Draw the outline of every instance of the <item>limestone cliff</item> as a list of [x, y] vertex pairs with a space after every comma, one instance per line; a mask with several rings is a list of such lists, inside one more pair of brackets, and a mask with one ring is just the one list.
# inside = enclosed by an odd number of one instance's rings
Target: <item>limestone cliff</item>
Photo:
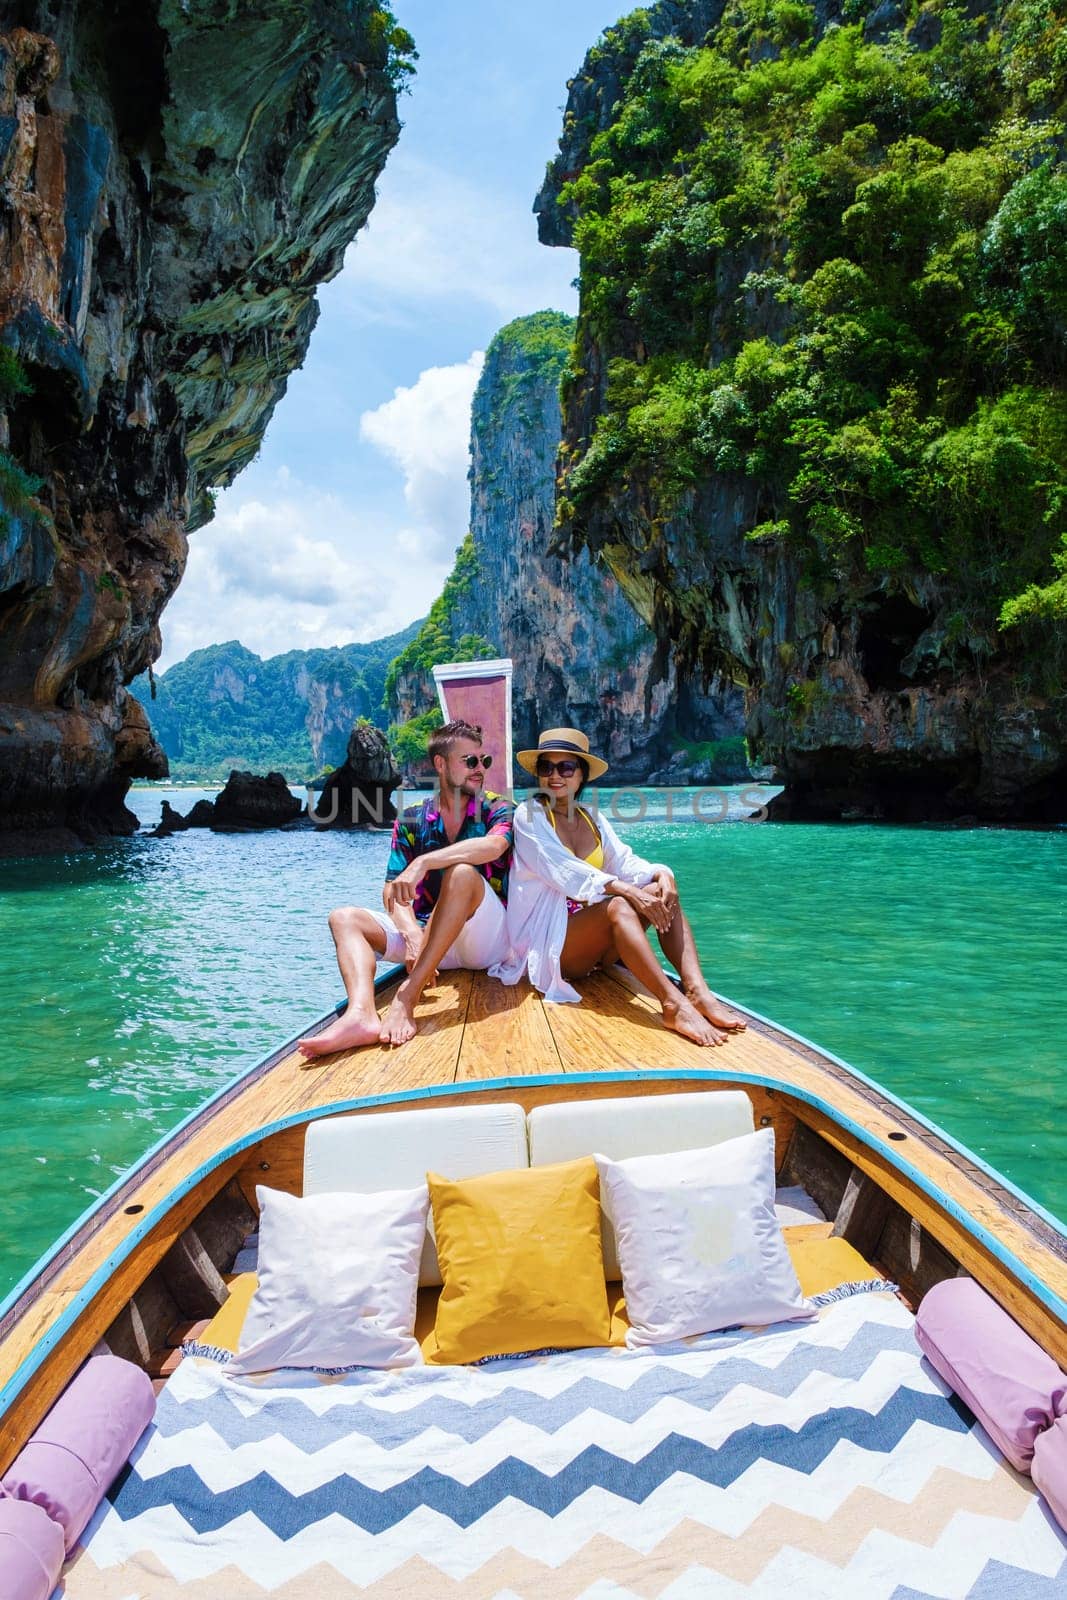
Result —
[[369, 0], [45, 0], [0, 5], [0, 662], [0, 829], [126, 830], [135, 823], [121, 803], [131, 776], [165, 774], [165, 758], [125, 686], [159, 655], [158, 618], [184, 572], [187, 534], [211, 518], [213, 488], [228, 484], [253, 457], [290, 372], [301, 364], [317, 316], [315, 286], [334, 275], [374, 201], [374, 182], [398, 133], [394, 90], [410, 40]]
[[779, 815], [1063, 819], [1067, 812], [1067, 538], [1062, 539], [1067, 443], [1067, 181], [1062, 134], [1067, 88], [1062, 12], [1007, 0], [988, 8], [866, 0], [666, 0], [608, 29], [570, 85], [560, 147], [536, 203], [542, 242], [580, 247], [582, 295], [573, 371], [565, 383], [556, 540], [560, 549], [593, 551], [612, 568], [635, 606], [693, 669], [725, 675], [746, 687], [749, 744], [787, 786]]
[[608, 566], [584, 551], [567, 560], [550, 553], [554, 506], [554, 470], [560, 430], [559, 381], [570, 350], [574, 322], [560, 313], [543, 312], [509, 323], [491, 342], [472, 406], [470, 537], [422, 638], [416, 639], [395, 665], [394, 694], [400, 718], [407, 719], [435, 703], [428, 667], [435, 660], [499, 654], [513, 659], [513, 725], [516, 750], [533, 745], [542, 726], [573, 725], [583, 728], [611, 765], [613, 781], [638, 781], [666, 764], [678, 743], [735, 739], [735, 776], [747, 775], [739, 747], [741, 702], [736, 691], [703, 694], [678, 672], [671, 654], [634, 610]]

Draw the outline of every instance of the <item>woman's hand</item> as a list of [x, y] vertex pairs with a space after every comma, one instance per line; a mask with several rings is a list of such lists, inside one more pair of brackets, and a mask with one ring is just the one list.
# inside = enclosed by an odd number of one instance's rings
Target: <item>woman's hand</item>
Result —
[[621, 893], [633, 906], [635, 910], [659, 932], [666, 932], [670, 925], [673, 916], [668, 910], [658, 885], [642, 887], [620, 883], [616, 893]]
[[660, 867], [655, 870], [653, 877], [653, 882], [656, 886], [669, 915], [668, 928], [678, 912], [680, 905], [676, 882], [673, 874], [668, 868]]

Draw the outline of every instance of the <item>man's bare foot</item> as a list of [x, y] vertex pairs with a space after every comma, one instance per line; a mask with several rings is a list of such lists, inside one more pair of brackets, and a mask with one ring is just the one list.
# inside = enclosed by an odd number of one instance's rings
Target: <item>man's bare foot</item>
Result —
[[718, 1030], [686, 999], [680, 995], [677, 1001], [670, 1000], [662, 1003], [664, 1025], [701, 1046], [718, 1045], [725, 1042], [727, 1036]]
[[297, 1050], [308, 1060], [378, 1042], [381, 1024], [376, 1012], [363, 1013], [349, 1006], [337, 1020], [317, 1035], [300, 1041]]
[[414, 1000], [404, 992], [409, 989], [409, 985], [405, 983], [400, 986], [381, 1023], [379, 1037], [383, 1044], [400, 1045], [414, 1038], [417, 1030], [413, 1015]]
[[739, 1032], [747, 1029], [747, 1023], [738, 1013], [723, 1003], [709, 988], [686, 990], [686, 997], [693, 1007], [714, 1026], [727, 1032]]

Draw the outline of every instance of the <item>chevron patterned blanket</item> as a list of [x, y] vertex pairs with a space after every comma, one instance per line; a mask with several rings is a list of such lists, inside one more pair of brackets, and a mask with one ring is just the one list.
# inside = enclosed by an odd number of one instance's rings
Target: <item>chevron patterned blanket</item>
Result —
[[601, 1349], [459, 1368], [323, 1377], [285, 1372], [261, 1381], [227, 1379], [224, 1366], [187, 1358], [164, 1391], [155, 1421], [66, 1572], [66, 1600], [514, 1600], [709, 1600], [737, 1596], [824, 1600], [913, 1600], [929, 1596], [998, 1600], [1067, 1595], [1067, 1546], [1027, 1480], [1017, 1475], [920, 1357], [907, 1310], [887, 1294], [869, 1293], [829, 1305], [813, 1323], [717, 1335], [654, 1353]]

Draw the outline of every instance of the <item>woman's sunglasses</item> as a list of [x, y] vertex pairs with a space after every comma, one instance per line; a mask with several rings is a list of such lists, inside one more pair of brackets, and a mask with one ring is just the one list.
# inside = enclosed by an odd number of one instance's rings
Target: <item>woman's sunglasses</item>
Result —
[[480, 766], [486, 771], [491, 767], [493, 758], [491, 754], [481, 755], [468, 754], [462, 758], [463, 761], [468, 770], [473, 771]]
[[561, 776], [568, 779], [581, 769], [576, 761], [567, 759], [557, 762], [545, 759], [538, 759], [536, 766], [536, 776], [541, 777], [547, 777], [556, 772]]

